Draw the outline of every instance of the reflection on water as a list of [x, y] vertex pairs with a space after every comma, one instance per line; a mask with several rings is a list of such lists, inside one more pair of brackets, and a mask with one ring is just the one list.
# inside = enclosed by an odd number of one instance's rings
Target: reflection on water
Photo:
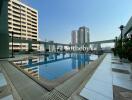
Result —
[[14, 61], [14, 63], [24, 70], [28, 72], [31, 75], [39, 79], [40, 76], [44, 78], [47, 78], [49, 80], [57, 79], [58, 78], [69, 72], [73, 71], [74, 70], [78, 71], [85, 67], [85, 64], [88, 64], [90, 60], [90, 55], [86, 54], [81, 54], [73, 53], [71, 54], [66, 53], [62, 54], [53, 54], [37, 56], [33, 58], [28, 59], [24, 59], [20, 61]]

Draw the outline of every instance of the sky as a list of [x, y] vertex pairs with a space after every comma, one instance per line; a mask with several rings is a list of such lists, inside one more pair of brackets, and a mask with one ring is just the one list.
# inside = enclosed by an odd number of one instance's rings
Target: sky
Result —
[[84, 26], [89, 27], [90, 31], [90, 41], [94, 41], [112, 39], [116, 37], [117, 36], [119, 36], [120, 32], [119, 28], [118, 28], [121, 24], [126, 25], [128, 21], [132, 15], [132, 0], [23, 0], [25, 3], [34, 8], [38, 10], [39, 18], [38, 16], [39, 26], [39, 38], [43, 41], [47, 40], [45, 41], [53, 40], [56, 42], [66, 43], [70, 43], [71, 41], [71, 31], [73, 30], [77, 30], [79, 27]]

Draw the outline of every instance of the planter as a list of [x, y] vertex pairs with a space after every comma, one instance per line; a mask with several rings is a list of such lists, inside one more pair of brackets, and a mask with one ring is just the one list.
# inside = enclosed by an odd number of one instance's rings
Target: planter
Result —
[[122, 58], [122, 62], [126, 63], [130, 63], [130, 61], [128, 59], [124, 58]]

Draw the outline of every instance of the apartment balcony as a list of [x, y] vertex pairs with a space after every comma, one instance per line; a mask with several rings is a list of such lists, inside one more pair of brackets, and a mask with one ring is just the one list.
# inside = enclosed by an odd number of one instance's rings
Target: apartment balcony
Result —
[[21, 11], [22, 10], [26, 12], [26, 8], [25, 7], [21, 7]]
[[[13, 21], [13, 24], [21, 25], [19, 22]], [[13, 26], [13, 25], [12, 24], [12, 26]]]
[[14, 27], [12, 28], [21, 29], [21, 27], [19, 26], [11, 25]]
[[27, 34], [28, 34], [32, 35], [32, 31], [33, 30], [29, 29], [27, 30]]
[[36, 26], [38, 25], [38, 22], [37, 21], [33, 21], [32, 19], [32, 24]]
[[26, 40], [27, 37], [25, 33], [24, 35], [21, 35], [21, 38]]
[[8, 10], [8, 15], [12, 15], [12, 11], [10, 10]]
[[33, 24], [32, 22], [32, 26], [35, 30], [38, 26], [37, 22], [36, 25], [34, 22]]
[[27, 30], [32, 30], [32, 26], [31, 25], [27, 25]]
[[13, 9], [17, 9], [20, 10], [20, 6], [14, 5], [12, 7]]
[[28, 10], [27, 11], [27, 15], [30, 15], [31, 17], [32, 13]]
[[13, 47], [14, 50], [18, 50], [22, 48], [19, 47]]
[[37, 16], [33, 16], [31, 17], [37, 20], [38, 17]]
[[13, 3], [10, 1], [7, 3], [11, 5]]
[[[26, 24], [26, 22], [20, 24], [23, 26], [27, 25]], [[24, 29], [25, 29], [25, 28], [24, 27]]]
[[32, 39], [37, 40], [37, 37], [31, 37]]
[[13, 6], [20, 9], [20, 4], [16, 2], [12, 2]]
[[32, 11], [32, 16], [37, 17], [38, 14], [37, 13], [33, 13]]
[[12, 32], [12, 29], [8, 29], [9, 32]]
[[14, 34], [13, 36], [15, 37], [19, 37], [20, 39], [21, 35]]
[[17, 30], [14, 30], [13, 28], [13, 32], [20, 34], [21, 32]]
[[26, 33], [26, 29], [27, 31], [26, 26], [23, 27], [22, 25], [21, 29], [23, 33]]
[[31, 16], [27, 16], [27, 20], [32, 21], [32, 17]]
[[37, 35], [38, 33], [38, 31], [32, 31], [32, 35]]
[[22, 22], [27, 22], [25, 18], [25, 20], [23, 19], [21, 19]]
[[13, 16], [15, 18], [21, 19], [19, 18], [21, 18], [20, 14], [13, 13], [12, 17]]
[[8, 18], [12, 19], [14, 17], [12, 15], [8, 15]]
[[[12, 16], [14, 17], [12, 17], [14, 22], [16, 22], [17, 21], [20, 22], [20, 18], [16, 17]], [[16, 21], [15, 21], [15, 20], [16, 20]]]
[[26, 16], [26, 11], [21, 11], [21, 14], [25, 14]]
[[27, 20], [27, 23], [32, 25], [32, 22]]
[[13, 21], [12, 20], [8, 20], [8, 23], [12, 23]]
[[32, 18], [32, 21], [37, 22], [38, 22], [38, 18]]
[[34, 39], [38, 37], [38, 34], [32, 34], [32, 38]]
[[20, 14], [20, 10], [18, 9], [13, 9], [14, 13], [16, 12], [16, 13]]
[[[7, 6], [9, 7], [7, 8], [12, 10], [12, 7], [11, 6]], [[9, 9], [8, 11], [10, 11]]]

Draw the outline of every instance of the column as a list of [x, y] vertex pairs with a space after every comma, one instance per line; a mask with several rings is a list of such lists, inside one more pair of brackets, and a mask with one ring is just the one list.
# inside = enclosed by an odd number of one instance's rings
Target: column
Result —
[[62, 45], [62, 49], [64, 53], [64, 45]]
[[57, 52], [57, 44], [55, 44], [55, 52]]
[[44, 48], [44, 53], [46, 50], [46, 43], [43, 44]]
[[71, 45], [69, 47], [70, 49], [70, 53], [71, 51]]
[[28, 51], [32, 51], [32, 42], [28, 42]]
[[9, 57], [9, 40], [8, 25], [8, 0], [0, 0], [0, 49], [1, 47], [0, 52], [0, 58], [5, 58]]

